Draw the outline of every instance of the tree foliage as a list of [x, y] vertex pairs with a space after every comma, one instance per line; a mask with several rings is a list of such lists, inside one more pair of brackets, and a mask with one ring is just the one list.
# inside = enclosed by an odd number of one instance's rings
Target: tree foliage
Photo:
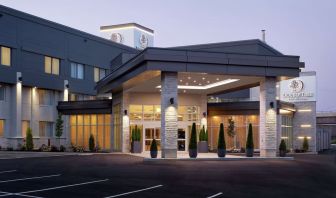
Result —
[[92, 153], [95, 149], [95, 139], [93, 135], [94, 134], [90, 134], [89, 141], [89, 149]]
[[233, 119], [232, 118], [231, 116], [228, 120], [228, 126], [227, 130], [228, 130], [227, 132], [229, 137], [234, 137], [235, 135], [235, 123]]
[[26, 147], [27, 151], [29, 151], [33, 150], [34, 146], [33, 141], [33, 137], [31, 128], [27, 128], [26, 133]]
[[307, 136], [305, 136], [303, 140], [303, 143], [302, 148], [305, 152], [309, 150], [309, 145]]

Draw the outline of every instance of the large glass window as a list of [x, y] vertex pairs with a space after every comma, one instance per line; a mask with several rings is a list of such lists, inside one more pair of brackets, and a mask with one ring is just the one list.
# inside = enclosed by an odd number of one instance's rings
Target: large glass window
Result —
[[97, 82], [106, 76], [106, 69], [102, 69], [97, 67], [94, 67], [94, 81]]
[[281, 139], [285, 139], [284, 140], [286, 144], [288, 149], [293, 148], [293, 117], [290, 115], [281, 115]]
[[53, 104], [53, 100], [51, 99], [53, 99], [52, 95], [53, 95], [52, 91], [48, 90], [40, 89], [38, 89], [39, 100], [39, 104], [42, 105], [51, 105]]
[[39, 136], [42, 137], [52, 137], [53, 135], [53, 123], [51, 122], [40, 121], [39, 124]]
[[5, 124], [5, 120], [0, 119], [0, 137], [3, 137], [4, 136]]
[[7, 47], [3, 47], [2, 45], [1, 50], [1, 65], [7, 66], [11, 66], [11, 49]]
[[87, 114], [85, 115], [70, 115], [70, 131], [71, 143], [72, 145], [83, 146], [87, 150], [89, 146], [89, 139], [91, 133], [94, 137], [96, 146], [101, 149], [108, 150], [110, 149], [110, 124], [111, 114]]
[[6, 90], [4, 86], [0, 85], [0, 101], [4, 101], [5, 99], [5, 90]]
[[83, 64], [75, 63], [71, 63], [71, 77], [74, 78], [80, 79], [84, 79], [84, 66]]
[[57, 75], [59, 75], [59, 71], [60, 61], [58, 58], [56, 58], [45, 56], [45, 73]]

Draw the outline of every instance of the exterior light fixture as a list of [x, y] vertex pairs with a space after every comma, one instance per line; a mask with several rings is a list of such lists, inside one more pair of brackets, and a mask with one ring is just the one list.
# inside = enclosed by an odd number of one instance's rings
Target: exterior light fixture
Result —
[[[185, 85], [178, 85], [177, 88], [180, 89], [189, 89], [200, 90], [204, 90], [220, 86], [231, 83], [238, 81], [240, 80], [238, 79], [225, 79], [227, 80], [220, 81], [213, 83], [201, 86], [191, 86], [191, 85], [189, 86], [187, 82]], [[156, 86], [156, 88], [161, 88], [161, 85], [157, 85], [159, 86]]]
[[270, 108], [272, 108], [273, 110], [274, 106], [274, 102], [270, 102]]
[[206, 117], [206, 112], [203, 112], [203, 116]]
[[18, 77], [18, 82], [22, 82], [22, 77], [20, 77], [22, 76]]
[[69, 88], [69, 84], [67, 84], [64, 86], [68, 89]]
[[124, 114], [127, 115], [127, 110], [124, 110]]
[[174, 98], [170, 98], [170, 104], [173, 105], [174, 103]]

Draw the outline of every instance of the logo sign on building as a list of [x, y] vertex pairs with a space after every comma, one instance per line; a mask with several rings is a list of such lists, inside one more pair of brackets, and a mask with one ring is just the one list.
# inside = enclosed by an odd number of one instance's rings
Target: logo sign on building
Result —
[[281, 81], [280, 84], [280, 100], [288, 102], [299, 102], [312, 101], [316, 101], [316, 76], [302, 76], [300, 77], [288, 80]]

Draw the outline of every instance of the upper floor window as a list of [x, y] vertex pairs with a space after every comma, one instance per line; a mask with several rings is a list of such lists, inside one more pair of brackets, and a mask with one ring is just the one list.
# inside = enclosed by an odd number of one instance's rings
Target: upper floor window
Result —
[[57, 75], [59, 75], [59, 70], [60, 60], [57, 58], [56, 58], [45, 56], [45, 73]]
[[106, 76], [107, 71], [105, 70], [107, 69], [103, 69], [96, 67], [94, 67], [94, 81], [97, 82]]
[[6, 100], [5, 99], [5, 87], [2, 85], [0, 85], [0, 101]]
[[4, 135], [5, 124], [5, 120], [0, 120], [0, 137], [3, 137]]
[[38, 89], [39, 100], [39, 104], [42, 105], [52, 105], [53, 103], [52, 91], [48, 90]]
[[1, 65], [7, 66], [11, 66], [11, 50], [10, 48], [1, 46]]
[[80, 79], [84, 79], [84, 66], [83, 64], [75, 63], [71, 63], [71, 77], [74, 78]]

